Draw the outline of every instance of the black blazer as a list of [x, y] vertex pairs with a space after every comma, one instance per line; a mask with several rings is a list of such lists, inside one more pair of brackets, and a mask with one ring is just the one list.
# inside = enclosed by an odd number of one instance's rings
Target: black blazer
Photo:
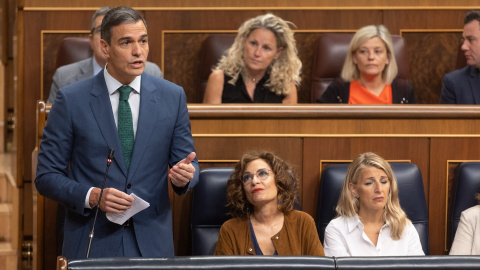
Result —
[[472, 66], [468, 66], [463, 68], [449, 73], [444, 76], [440, 101], [441, 104], [480, 104], [480, 74], [479, 69]]

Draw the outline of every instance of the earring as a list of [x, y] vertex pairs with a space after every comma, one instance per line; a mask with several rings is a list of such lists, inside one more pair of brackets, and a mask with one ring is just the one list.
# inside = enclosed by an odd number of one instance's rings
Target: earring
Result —
[[357, 199], [360, 197], [358, 195], [354, 195], [354, 198]]

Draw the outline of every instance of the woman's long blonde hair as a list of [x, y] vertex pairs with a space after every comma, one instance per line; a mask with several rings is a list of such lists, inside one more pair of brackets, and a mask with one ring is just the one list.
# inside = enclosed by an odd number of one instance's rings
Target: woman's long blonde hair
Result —
[[343, 185], [340, 197], [336, 209], [338, 216], [342, 216], [353, 217], [358, 215], [360, 205], [359, 200], [354, 198], [349, 189], [349, 183], [356, 184], [362, 175], [364, 169], [373, 167], [384, 171], [387, 176], [390, 183], [390, 188], [383, 215], [384, 221], [388, 223], [391, 229], [391, 235], [392, 239], [397, 240], [401, 238], [405, 227], [409, 221], [399, 202], [397, 180], [389, 164], [381, 157], [374, 153], [367, 152], [361, 154], [349, 165]]
[[277, 44], [277, 48], [284, 47], [283, 51], [277, 59], [272, 61], [267, 71], [270, 77], [265, 86], [278, 95], [288, 95], [292, 89], [291, 82], [298, 86], [301, 80], [300, 73], [302, 64], [298, 57], [297, 52], [296, 43], [293, 36], [293, 32], [288, 25], [290, 23], [272, 14], [264, 14], [248, 20], [239, 28], [237, 36], [231, 48], [227, 51], [227, 55], [222, 57], [217, 66], [213, 69], [218, 69], [223, 70], [225, 74], [232, 78], [228, 83], [234, 85], [238, 79], [239, 74], [245, 71], [244, 53], [245, 43], [250, 34], [257, 29], [266, 29], [271, 31], [275, 36]]

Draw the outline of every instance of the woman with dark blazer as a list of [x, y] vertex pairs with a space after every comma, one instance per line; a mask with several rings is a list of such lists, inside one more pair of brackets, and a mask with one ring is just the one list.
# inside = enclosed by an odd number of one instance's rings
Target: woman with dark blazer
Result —
[[392, 104], [396, 103], [400, 104], [415, 103], [415, 98], [412, 86], [406, 80], [397, 78], [398, 69], [393, 50], [393, 44], [391, 36], [388, 30], [382, 25], [377, 26], [373, 25], [369, 25], [359, 29], [353, 37], [341, 73], [341, 78], [336, 79], [327, 89], [322, 96], [317, 102], [322, 103], [374, 104]]

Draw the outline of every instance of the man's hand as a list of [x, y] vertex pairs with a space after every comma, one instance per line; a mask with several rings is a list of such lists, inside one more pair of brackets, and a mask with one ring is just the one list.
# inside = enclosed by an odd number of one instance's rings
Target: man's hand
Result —
[[178, 187], [182, 187], [186, 185], [193, 177], [195, 172], [195, 168], [191, 163], [194, 159], [196, 157], [196, 153], [195, 152], [191, 152], [186, 158], [180, 161], [174, 166], [170, 169], [169, 177], [174, 185]]
[[[105, 212], [117, 213], [121, 213], [125, 211], [130, 208], [134, 200], [133, 197], [123, 192], [113, 188], [105, 188], [103, 192], [102, 199], [100, 203], [100, 209]], [[89, 203], [92, 208], [97, 205], [100, 194], [101, 188], [93, 188], [90, 194]]]

